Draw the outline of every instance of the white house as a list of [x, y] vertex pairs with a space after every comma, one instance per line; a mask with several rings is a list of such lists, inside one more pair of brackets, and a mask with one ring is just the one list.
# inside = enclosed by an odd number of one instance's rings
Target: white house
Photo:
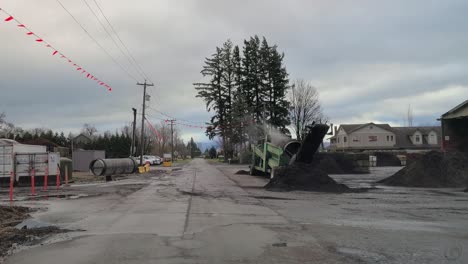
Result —
[[336, 131], [334, 136], [330, 140], [332, 150], [343, 151], [384, 150], [423, 150], [438, 149], [440, 145], [441, 131], [440, 127], [392, 127], [387, 124], [382, 124], [368, 123], [366, 124], [345, 124], [340, 126]]

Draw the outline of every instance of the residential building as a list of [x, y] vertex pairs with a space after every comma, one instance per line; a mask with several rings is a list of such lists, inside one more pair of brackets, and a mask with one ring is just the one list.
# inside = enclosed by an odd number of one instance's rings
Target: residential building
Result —
[[93, 141], [91, 137], [83, 134], [82, 132], [81, 134], [80, 134], [72, 139], [72, 149], [77, 149], [82, 148], [87, 144], [91, 143]]
[[391, 151], [395, 150], [412, 151], [422, 151], [436, 149], [440, 148], [441, 136], [441, 128], [436, 126], [426, 127], [392, 127], [388, 124], [383, 124], [368, 123], [364, 124], [345, 124], [340, 126], [336, 131], [334, 136], [330, 138], [330, 149], [337, 151], [363, 151], [367, 150], [378, 151]]

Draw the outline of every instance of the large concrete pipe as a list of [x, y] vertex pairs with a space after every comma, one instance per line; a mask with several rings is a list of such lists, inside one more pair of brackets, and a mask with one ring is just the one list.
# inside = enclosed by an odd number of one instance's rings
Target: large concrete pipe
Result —
[[134, 159], [130, 158], [123, 158], [119, 159], [99, 159], [95, 160], [90, 163], [90, 169], [95, 176], [108, 176], [118, 174], [130, 174], [136, 172], [137, 168], [137, 163]]
[[299, 150], [301, 145], [301, 142], [294, 140], [286, 143], [283, 147], [284, 152], [283, 153], [291, 159]]

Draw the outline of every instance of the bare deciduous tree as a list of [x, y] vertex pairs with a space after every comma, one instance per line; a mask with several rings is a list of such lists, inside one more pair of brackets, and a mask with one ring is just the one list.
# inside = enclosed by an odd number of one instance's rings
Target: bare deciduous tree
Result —
[[96, 134], [98, 132], [97, 128], [93, 125], [86, 123], [83, 126], [82, 130], [81, 132], [86, 135], [88, 136], [92, 136]]
[[315, 87], [308, 83], [303, 80], [299, 79], [295, 83], [292, 87], [289, 95], [290, 107], [289, 116], [293, 132], [296, 136], [298, 140], [302, 140], [306, 126], [311, 124], [314, 122], [326, 122], [326, 119], [323, 113], [320, 101], [319, 100], [319, 94]]
[[0, 137], [2, 137], [9, 138], [14, 136], [15, 132], [15, 126], [11, 123], [7, 122], [6, 117], [7, 116], [3, 113], [0, 113]]

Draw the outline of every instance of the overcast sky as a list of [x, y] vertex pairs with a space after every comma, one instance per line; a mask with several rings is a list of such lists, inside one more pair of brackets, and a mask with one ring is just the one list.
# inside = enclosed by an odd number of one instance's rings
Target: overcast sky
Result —
[[[226, 1], [216, 0], [141, 0], [135, 1], [97, 0], [121, 37], [136, 59], [155, 84], [149, 91], [151, 98], [150, 107], [184, 120], [204, 122], [209, 119], [204, 103], [197, 98], [192, 83], [203, 80], [200, 73], [205, 57], [213, 53], [227, 38], [240, 45], [244, 39], [256, 34], [266, 37], [271, 44], [277, 44], [285, 54], [285, 61], [291, 80], [302, 78], [317, 87], [326, 113], [333, 123], [382, 122], [403, 126], [407, 107], [411, 104], [416, 125], [432, 125], [440, 115], [468, 98], [468, 1], [393, 0], [389, 1], [271, 0]], [[78, 132], [84, 123], [94, 124], [100, 131], [115, 130], [132, 120], [131, 107], [140, 109], [142, 89], [101, 50], [60, 6], [56, 0], [2, 0], [0, 6], [80, 65], [113, 87], [112, 93], [83, 77], [64, 61], [50, 55], [50, 51], [10, 23], [3, 22], [7, 15], [0, 12], [0, 112], [5, 112], [9, 121], [24, 128], [43, 127], [70, 132]], [[82, 0], [60, 0], [97, 40], [123, 65], [129, 64], [104, 32]], [[192, 136], [199, 141], [207, 141], [202, 130], [180, 126], [185, 138]], [[150, 109], [148, 113], [153, 123], [164, 117]], [[94, 7], [94, 0], [86, 0]]]

